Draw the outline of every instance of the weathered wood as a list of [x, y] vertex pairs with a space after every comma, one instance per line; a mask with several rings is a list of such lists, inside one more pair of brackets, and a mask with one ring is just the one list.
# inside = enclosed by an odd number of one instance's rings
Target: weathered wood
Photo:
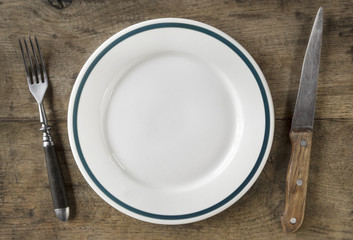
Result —
[[71, 6], [72, 0], [48, 0], [49, 4], [54, 7], [58, 9], [62, 9], [69, 6], [70, 4]]
[[277, 120], [273, 148], [264, 170], [252, 188], [240, 200], [227, 210], [211, 218], [192, 224], [177, 226], [162, 226], [138, 221], [119, 212], [103, 201], [87, 184], [80, 173], [71, 154], [66, 133], [66, 121], [56, 121], [52, 128], [63, 172], [70, 206], [72, 210], [72, 214], [68, 222], [64, 223], [57, 219], [53, 210], [45, 164], [45, 160], [41, 145], [41, 133], [38, 129], [39, 124], [35, 122], [0, 122], [0, 185], [0, 238], [7, 239], [56, 239], [200, 239], [351, 239], [353, 235], [352, 227], [353, 197], [352, 181], [353, 164], [351, 160], [353, 135], [345, 133], [353, 131], [353, 120], [318, 120], [314, 131], [304, 224], [296, 233], [289, 235], [284, 234], [279, 219], [285, 203], [285, 179], [291, 148], [288, 133], [290, 126], [290, 121]]
[[350, 78], [353, 74], [353, 57], [352, 44], [353, 40], [352, 25], [353, 19], [351, 1], [342, 1], [338, 4], [334, 1], [321, 2], [303, 1], [296, 3], [289, 1], [268, 1], [264, 3], [252, 1], [198, 1], [194, 0], [182, 1], [84, 1], [76, 0], [69, 6], [61, 10], [54, 8], [46, 1], [36, 3], [29, 1], [2, 1], [0, 8], [1, 32], [0, 39], [1, 43], [0, 56], [2, 83], [0, 91], [0, 119], [36, 119], [37, 113], [26, 88], [25, 76], [18, 48], [17, 37], [35, 33], [39, 39], [49, 71], [52, 91], [47, 94], [54, 107], [49, 112], [51, 118], [65, 120], [71, 88], [83, 64], [98, 46], [113, 34], [132, 24], [149, 19], [164, 17], [182, 17], [201, 21], [216, 27], [233, 37], [249, 51], [262, 69], [271, 89], [275, 105], [276, 119], [290, 119], [293, 112], [299, 81], [302, 62], [316, 11], [321, 4], [324, 9], [324, 28], [320, 73], [318, 88], [316, 118], [353, 118], [353, 82]]
[[283, 212], [281, 216], [281, 220], [282, 226], [285, 232], [290, 233], [297, 231], [302, 224], [304, 219], [306, 197], [310, 162], [310, 157], [312, 141], [312, 131], [290, 131], [290, 137], [292, 145], [291, 156], [289, 162], [286, 179], [286, 198], [285, 207]]
[[[353, 239], [353, 180], [352, 176], [353, 133], [353, 8], [352, 1], [234, 1], [190, 0], [152, 1], [142, 0], [120, 1], [109, 0], [101, 1], [89, 1], [75, 0], [66, 8], [58, 9], [50, 5], [48, 1], [2, 0], [0, 4], [0, 150], [0, 239], [192, 239]], [[235, 39], [248, 50], [262, 69], [270, 87], [275, 107], [276, 127], [272, 151], [263, 172], [248, 193], [229, 209], [209, 219], [192, 224], [177, 226], [164, 226], [145, 223], [126, 216], [106, 204], [88, 185], [80, 173], [73, 159], [67, 137], [67, 108], [72, 87], [83, 64], [98, 46], [113, 34], [134, 23], [161, 17], [181, 17], [201, 21], [220, 29]], [[307, 193], [305, 219], [300, 229], [290, 236], [283, 233], [279, 217], [285, 204], [285, 179], [291, 148], [288, 135], [299, 83], [300, 73], [305, 50], [315, 15], [321, 5], [324, 9], [324, 29], [320, 71]], [[53, 210], [39, 128], [37, 106], [28, 90], [17, 38], [35, 33], [39, 40], [49, 73], [51, 83], [45, 102], [64, 176], [69, 203], [72, 208], [70, 220], [64, 223], [57, 219]]]

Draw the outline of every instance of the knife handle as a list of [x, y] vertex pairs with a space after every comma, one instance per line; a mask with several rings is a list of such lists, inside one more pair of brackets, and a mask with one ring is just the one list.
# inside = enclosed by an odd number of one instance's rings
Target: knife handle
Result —
[[290, 136], [292, 147], [291, 155], [287, 172], [286, 183], [286, 199], [284, 211], [282, 213], [281, 217], [281, 221], [284, 232], [289, 233], [295, 232], [302, 225], [304, 217], [307, 188], [310, 157], [311, 148], [312, 140], [312, 131], [291, 131]]

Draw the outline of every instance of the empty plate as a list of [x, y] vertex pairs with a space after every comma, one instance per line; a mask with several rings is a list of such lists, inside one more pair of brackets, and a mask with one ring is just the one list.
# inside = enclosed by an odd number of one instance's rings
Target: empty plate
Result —
[[274, 127], [274, 116], [271, 95], [263, 74], [253, 59], [240, 44], [224, 33], [208, 25], [199, 22], [183, 19], [167, 18], [143, 22], [124, 29], [107, 40], [96, 50], [84, 65], [73, 87], [68, 112], [68, 128], [71, 147], [79, 169], [92, 188], [109, 204], [124, 213], [141, 220], [161, 224], [180, 224], [198, 221], [217, 214], [235, 202], [248, 190], [258, 177], [266, 162], [272, 142]]

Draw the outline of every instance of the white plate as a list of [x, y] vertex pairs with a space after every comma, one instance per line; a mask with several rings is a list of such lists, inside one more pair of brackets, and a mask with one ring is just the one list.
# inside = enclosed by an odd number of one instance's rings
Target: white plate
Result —
[[221, 31], [202, 23], [184, 19], [167, 18], [148, 21], [131, 26], [112, 36], [97, 49], [84, 65], [73, 88], [68, 111], [68, 127], [70, 143], [77, 165], [90, 186], [109, 204], [124, 213], [141, 220], [161, 224], [178, 224], [194, 222], [210, 217], [222, 211], [238, 200], [254, 183], [264, 166], [271, 147], [274, 127], [274, 116], [271, 95], [262, 72], [247, 51], [230, 37]]

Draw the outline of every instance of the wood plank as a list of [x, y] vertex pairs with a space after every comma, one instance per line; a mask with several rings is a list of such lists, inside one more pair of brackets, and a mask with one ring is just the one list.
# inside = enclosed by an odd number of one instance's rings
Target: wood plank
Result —
[[295, 234], [285, 235], [282, 230], [279, 216], [283, 209], [285, 200], [285, 177], [291, 150], [289, 136], [290, 121], [277, 120], [274, 141], [271, 154], [262, 174], [250, 190], [235, 204], [220, 214], [203, 221], [187, 225], [171, 226], [157, 225], [138, 221], [119, 212], [108, 205], [90, 188], [81, 175], [71, 154], [66, 132], [66, 123], [62, 121], [55, 122], [53, 132], [62, 166], [70, 204], [73, 210], [69, 221], [65, 223], [59, 221], [55, 216], [50, 196], [43, 150], [41, 146], [41, 134], [38, 130], [38, 124], [33, 122], [4, 122], [0, 123], [0, 199], [0, 238], [7, 239], [13, 238], [48, 239], [213, 239], [351, 239], [353, 235], [352, 227], [353, 217], [353, 198], [352, 181], [353, 163], [351, 159], [353, 136], [345, 133], [353, 131], [353, 120], [318, 120], [314, 129], [305, 218], [302, 226]]
[[[75, 0], [67, 8], [59, 9], [51, 6], [48, 1], [0, 0], [0, 78], [0, 239], [193, 239], [353, 239], [353, 180], [351, 176], [353, 169], [352, 154], [353, 108], [353, 14], [352, 1], [284, 1], [274, 0], [266, 1], [226, 0], [222, 1], [202, 0], [171, 0], [87, 1]], [[108, 205], [90, 188], [79, 171], [71, 153], [67, 135], [67, 108], [72, 87], [83, 64], [98, 46], [115, 33], [135, 23], [162, 17], [179, 17], [197, 20], [213, 26], [227, 33], [245, 47], [261, 67], [270, 87], [275, 107], [276, 126], [273, 147], [264, 170], [252, 188], [236, 203], [225, 211], [209, 219], [188, 225], [168, 226], [145, 223], [124, 215]], [[295, 234], [287, 235], [283, 233], [279, 217], [284, 207], [285, 197], [285, 177], [291, 150], [289, 137], [290, 123], [294, 108], [304, 54], [314, 18], [319, 5], [324, 7], [324, 31], [314, 130], [310, 165], [305, 217], [302, 227]], [[35, 33], [39, 40], [49, 73], [51, 84], [45, 100], [49, 121], [53, 128], [53, 136], [57, 145], [72, 211], [70, 220], [65, 223], [59, 221], [53, 211], [39, 129], [37, 106], [28, 90], [23, 65], [18, 46], [18, 37]]]
[[116, 32], [137, 22], [162, 17], [182, 17], [201, 21], [216, 27], [233, 37], [249, 51], [262, 69], [270, 87], [274, 102], [276, 118], [281, 120], [291, 118], [294, 107], [299, 81], [302, 61], [315, 14], [321, 4], [324, 8], [324, 30], [320, 77], [318, 89], [316, 118], [352, 118], [353, 81], [350, 80], [353, 73], [352, 29], [353, 13], [350, 1], [342, 1], [338, 4], [334, 1], [320, 2], [304, 1], [296, 3], [288, 1], [269, 1], [265, 2], [192, 0], [186, 1], [75, 1], [69, 6], [61, 10], [53, 7], [46, 1], [35, 3], [31, 1], [15, 1], [5, 0], [0, 5], [0, 21], [5, 24], [0, 25], [0, 40], [2, 44], [0, 51], [0, 73], [3, 83], [0, 89], [0, 120], [37, 120], [36, 106], [27, 89], [24, 70], [18, 46], [17, 37], [36, 34], [39, 39], [45, 59], [47, 63], [51, 80], [51, 87], [46, 99], [48, 107], [49, 119], [66, 119], [68, 103], [72, 86], [83, 64], [98, 46]]

